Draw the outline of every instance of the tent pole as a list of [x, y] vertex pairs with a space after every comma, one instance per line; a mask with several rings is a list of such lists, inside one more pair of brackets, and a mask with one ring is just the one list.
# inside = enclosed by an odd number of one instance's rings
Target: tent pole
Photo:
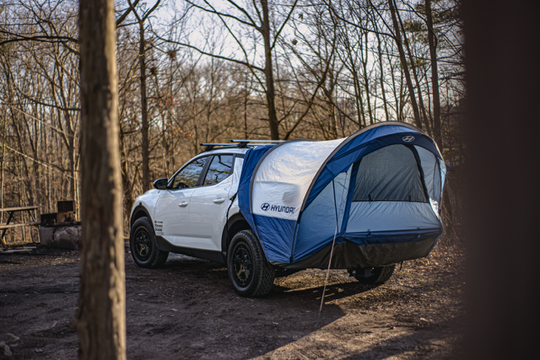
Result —
[[338, 220], [337, 208], [335, 190], [335, 183], [333, 179], [332, 181], [333, 189], [334, 205], [335, 209], [336, 221], [335, 233], [333, 238], [331, 250], [328, 265], [324, 283], [318, 315], [317, 320], [316, 327], [317, 331], [319, 327], [320, 316], [324, 302], [324, 300], [325, 292], [329, 276], [329, 272], [331, 267], [331, 263], [333, 255], [334, 248], [335, 242], [337, 236], [338, 226], [339, 221]]
[[317, 320], [316, 327], [317, 331], [319, 327], [320, 316], [321, 314], [324, 301], [325, 292], [329, 276], [329, 274], [334, 248], [334, 246], [337, 234], [337, 223], [334, 236], [332, 244], [331, 251], [328, 264], [325, 280], [323, 288], [319, 310]]

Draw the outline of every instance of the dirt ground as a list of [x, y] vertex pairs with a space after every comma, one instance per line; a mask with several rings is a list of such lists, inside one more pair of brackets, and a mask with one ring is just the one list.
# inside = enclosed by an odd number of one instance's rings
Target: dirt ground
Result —
[[[376, 287], [361, 285], [344, 270], [331, 270], [323, 307], [317, 328], [318, 313], [325, 276], [325, 271], [312, 269], [276, 279], [273, 292], [265, 298], [243, 298], [236, 295], [228, 281], [224, 265], [172, 254], [163, 269], [151, 270], [138, 268], [126, 251], [127, 325], [127, 359], [407, 359], [459, 359], [463, 309], [462, 303], [464, 284], [461, 252], [438, 245], [428, 258], [402, 263], [387, 284]], [[76, 359], [78, 343], [76, 332], [71, 326], [74, 321], [79, 285], [79, 252], [37, 247], [31, 254], [0, 254], [0, 341], [7, 345], [8, 357], [0, 347], [0, 359]]]

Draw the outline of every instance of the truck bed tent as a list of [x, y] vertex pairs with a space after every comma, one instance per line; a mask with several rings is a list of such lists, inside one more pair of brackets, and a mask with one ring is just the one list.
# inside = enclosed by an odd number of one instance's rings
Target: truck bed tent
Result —
[[324, 141], [291, 140], [278, 145], [253, 148], [246, 153], [238, 191], [239, 205], [242, 213], [258, 237], [268, 259], [272, 264], [290, 268], [327, 267], [333, 244], [332, 268], [377, 267], [428, 255], [442, 233], [439, 211], [446, 169], [439, 150], [432, 139], [413, 126], [399, 122], [383, 122], [365, 128], [344, 139]]

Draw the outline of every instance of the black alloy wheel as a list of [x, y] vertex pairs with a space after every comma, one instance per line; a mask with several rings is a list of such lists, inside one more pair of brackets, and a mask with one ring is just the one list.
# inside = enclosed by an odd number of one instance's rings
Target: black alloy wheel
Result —
[[263, 296], [269, 293], [272, 289], [275, 272], [273, 268], [268, 262], [259, 241], [253, 231], [249, 230], [243, 230], [234, 235], [229, 246], [227, 256], [227, 263], [228, 275], [234, 289], [240, 296], [249, 297]]
[[248, 285], [252, 278], [253, 270], [252, 256], [248, 248], [245, 243], [241, 242], [233, 249], [233, 275], [236, 281], [240, 286], [245, 287]]
[[152, 250], [153, 245], [149, 235], [148, 230], [143, 226], [139, 226], [135, 231], [134, 238], [135, 236], [134, 243], [134, 249], [135, 255], [140, 261], [145, 262], [150, 258]]
[[166, 262], [169, 252], [159, 250], [157, 246], [154, 230], [148, 217], [141, 217], [134, 222], [131, 228], [130, 239], [130, 249], [134, 261], [139, 267], [148, 268], [154, 268], [162, 266]]

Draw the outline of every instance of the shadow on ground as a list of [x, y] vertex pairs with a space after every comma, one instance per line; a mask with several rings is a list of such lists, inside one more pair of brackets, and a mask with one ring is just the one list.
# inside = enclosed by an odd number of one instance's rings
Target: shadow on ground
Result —
[[[268, 297], [253, 299], [240, 297], [232, 290], [224, 265], [173, 254], [164, 268], [152, 270], [137, 268], [128, 252], [126, 256], [127, 334], [127, 359], [342, 359], [397, 359], [444, 358], [453, 348], [457, 336], [453, 323], [461, 312], [460, 299], [455, 296], [458, 280], [448, 276], [432, 284], [419, 286], [425, 277], [436, 277], [436, 268], [417, 273], [413, 266], [406, 267], [383, 286], [375, 287], [359, 284], [344, 271], [332, 270], [329, 277], [324, 306], [316, 328], [322, 290], [326, 273], [320, 270], [307, 270], [276, 279], [273, 292]], [[8, 345], [13, 355], [9, 358], [0, 351], [0, 359], [72, 359], [77, 357], [77, 336], [72, 328], [77, 304], [79, 281], [79, 254], [75, 251], [42, 251], [38, 254], [0, 255], [0, 272], [3, 277], [0, 287], [0, 340]]]

